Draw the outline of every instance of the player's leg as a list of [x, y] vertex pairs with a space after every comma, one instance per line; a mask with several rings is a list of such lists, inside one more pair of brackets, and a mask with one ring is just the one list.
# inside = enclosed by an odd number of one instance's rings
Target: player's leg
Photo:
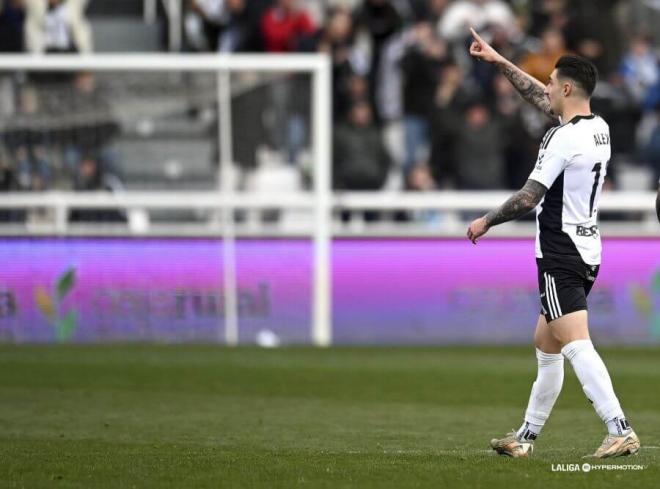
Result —
[[491, 440], [491, 447], [500, 454], [515, 457], [526, 457], [532, 452], [532, 445], [540, 433], [542, 428], [549, 416], [562, 388], [564, 375], [564, 358], [561, 352], [561, 346], [554, 337], [544, 316], [540, 314], [534, 336], [534, 343], [536, 348], [537, 366], [537, 376], [533, 384], [523, 422], [518, 430], [509, 434], [505, 438]]
[[[602, 445], [596, 452], [596, 456], [614, 456], [634, 453], [639, 447], [639, 441], [626, 419], [614, 390], [607, 368], [592, 343], [589, 335], [586, 297], [591, 287], [584, 284], [576, 284], [576, 279], [558, 270], [557, 273], [546, 272], [550, 299], [554, 302], [556, 316], [549, 321], [549, 327], [555, 338], [562, 346], [561, 352], [570, 362], [582, 386], [584, 392], [607, 427], [609, 433]], [[577, 274], [578, 278], [584, 274]]]
[[587, 397], [593, 405], [597, 413], [607, 425], [609, 434], [622, 435], [629, 427], [614, 391], [610, 376], [605, 365], [590, 339], [588, 329], [588, 314], [586, 310], [580, 310], [565, 315], [553, 321], [551, 325], [554, 336], [562, 345], [562, 353], [570, 361]]
[[546, 422], [561, 391], [564, 377], [564, 358], [561, 352], [561, 345], [555, 338], [550, 329], [544, 316], [540, 314], [534, 337], [534, 343], [536, 348], [537, 366], [537, 376], [533, 384], [523, 422], [517, 432], [517, 437], [521, 440], [535, 440]]
[[540, 313], [538, 320], [534, 336], [534, 344], [537, 349], [545, 353], [552, 354], [561, 354], [562, 345], [555, 337], [544, 315]]

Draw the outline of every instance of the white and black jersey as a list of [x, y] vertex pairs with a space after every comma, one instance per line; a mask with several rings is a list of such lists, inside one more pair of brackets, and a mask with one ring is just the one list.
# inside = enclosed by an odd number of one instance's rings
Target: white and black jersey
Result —
[[529, 178], [542, 184], [549, 189], [537, 207], [536, 258], [542, 258], [546, 255], [566, 255], [579, 256], [588, 265], [599, 265], [601, 260], [601, 242], [597, 222], [598, 203], [611, 154], [609, 125], [600, 117], [594, 114], [587, 116], [577, 116], [567, 123], [550, 129], [543, 138], [535, 167]]

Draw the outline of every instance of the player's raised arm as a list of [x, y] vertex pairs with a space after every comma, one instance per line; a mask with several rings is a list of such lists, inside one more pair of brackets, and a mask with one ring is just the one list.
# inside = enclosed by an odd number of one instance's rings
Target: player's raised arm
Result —
[[494, 48], [484, 41], [474, 29], [470, 28], [473, 39], [470, 48], [470, 54], [477, 59], [491, 63], [496, 65], [507, 79], [511, 82], [524, 99], [536, 107], [550, 117], [557, 118], [557, 115], [552, 112], [549, 101], [544, 92], [545, 88], [544, 84], [535, 78], [523, 71], [497, 52]]
[[487, 214], [483, 217], [476, 219], [470, 225], [467, 232], [467, 236], [475, 245], [478, 238], [486, 233], [493, 226], [522, 217], [537, 206], [547, 191], [546, 187], [540, 183], [529, 178], [523, 188], [510, 197], [503, 205]]

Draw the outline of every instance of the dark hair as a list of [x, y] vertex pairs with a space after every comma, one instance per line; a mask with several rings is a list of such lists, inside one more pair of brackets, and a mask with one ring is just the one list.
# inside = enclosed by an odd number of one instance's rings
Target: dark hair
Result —
[[598, 73], [597, 69], [593, 63], [587, 59], [576, 55], [563, 55], [557, 62], [555, 66], [557, 70], [558, 77], [568, 78], [572, 80], [589, 96], [593, 93], [598, 77]]

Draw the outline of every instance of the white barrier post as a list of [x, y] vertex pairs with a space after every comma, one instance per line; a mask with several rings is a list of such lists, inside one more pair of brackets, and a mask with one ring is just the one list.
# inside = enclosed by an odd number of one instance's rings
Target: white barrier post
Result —
[[332, 290], [331, 263], [331, 215], [332, 211], [331, 144], [329, 134], [332, 123], [331, 118], [330, 81], [331, 74], [329, 61], [323, 58], [320, 69], [313, 72], [313, 101], [314, 151], [313, 166], [315, 201], [314, 260], [313, 313], [313, 341], [316, 346], [330, 346], [332, 342], [331, 302]]
[[[224, 303], [224, 340], [227, 345], [235, 347], [238, 343], [238, 313], [235, 238], [234, 207], [231, 203], [235, 188], [234, 179], [232, 135], [231, 119], [232, 115], [231, 102], [231, 74], [227, 71], [219, 71], [218, 76], [218, 125], [220, 150], [219, 173], [219, 188], [221, 193], [227, 197], [227, 202], [222, 211], [222, 222], [223, 238], [222, 242]], [[219, 333], [218, 338], [223, 338]]]

